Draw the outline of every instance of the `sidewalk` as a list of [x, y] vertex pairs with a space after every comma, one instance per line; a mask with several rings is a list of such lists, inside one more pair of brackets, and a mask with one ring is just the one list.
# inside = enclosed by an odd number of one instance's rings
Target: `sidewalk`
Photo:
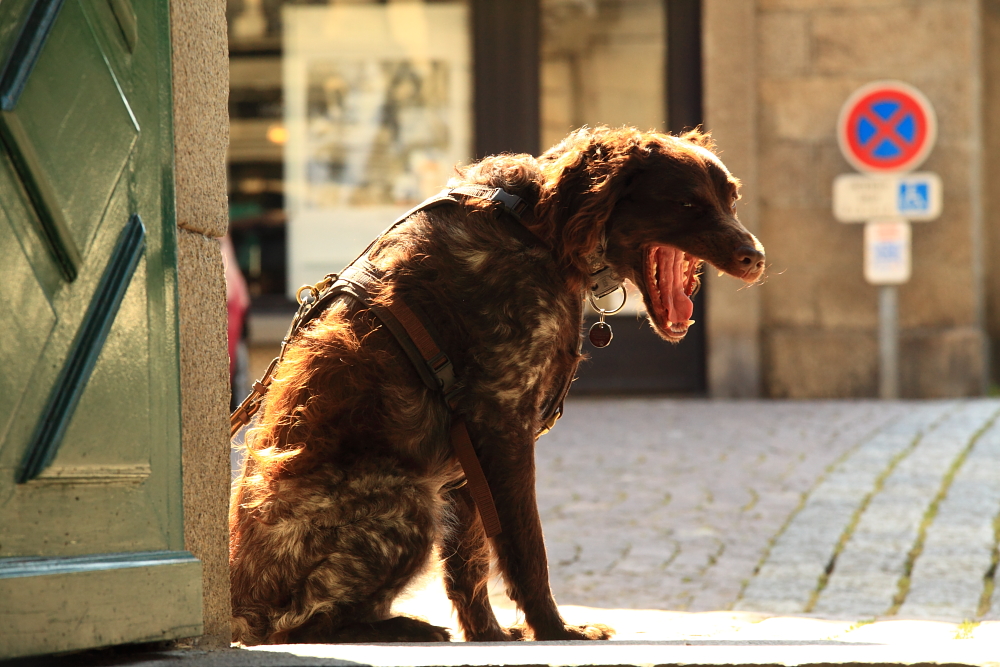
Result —
[[[552, 587], [568, 622], [603, 622], [619, 630], [613, 642], [410, 646], [274, 646], [210, 653], [184, 651], [161, 654], [148, 664], [239, 665], [420, 665], [551, 664], [555, 665], [808, 664], [911, 664], [1000, 665], [1000, 591], [994, 591], [1000, 501], [1000, 400], [909, 402], [726, 402], [643, 398], [570, 400], [558, 427], [538, 441], [538, 495], [549, 555]], [[431, 574], [396, 605], [399, 611], [420, 615], [437, 624], [455, 625], [440, 579]], [[491, 596], [503, 623], [517, 622], [516, 613], [497, 581]]]
[[[982, 650], [979, 661], [1000, 659], [1000, 594], [992, 593], [998, 543], [994, 523], [1000, 511], [1000, 424], [992, 424], [1000, 411], [997, 400], [897, 402], [861, 401], [786, 402], [768, 401], [727, 402], [639, 398], [572, 400], [556, 428], [538, 441], [538, 494], [549, 557], [552, 587], [569, 620], [605, 622], [618, 629], [617, 641], [694, 642], [659, 654], [661, 663], [678, 650], [696, 649], [698, 663], [724, 659], [730, 642], [769, 642], [753, 650], [777, 663], [809, 656], [808, 662], [889, 660], [916, 651], [927, 662], [939, 644], [948, 662], [956, 662], [962, 652]], [[397, 607], [443, 625], [454, 624], [439, 580], [430, 579]], [[497, 582], [491, 599], [505, 623], [515, 623], [517, 615]], [[624, 655], [590, 647], [585, 654], [592, 661], [628, 662]], [[337, 649], [337, 657], [375, 662], [377, 654]]]

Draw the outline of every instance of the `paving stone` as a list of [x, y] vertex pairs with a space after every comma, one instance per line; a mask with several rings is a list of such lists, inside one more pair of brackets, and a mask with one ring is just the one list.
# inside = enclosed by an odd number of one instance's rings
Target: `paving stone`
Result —
[[[844, 617], [843, 630], [887, 608], [899, 580], [899, 555], [912, 549], [915, 531], [961, 446], [954, 443], [975, 433], [1000, 406], [1000, 401], [716, 401], [657, 398], [575, 399], [567, 401], [567, 413], [555, 429], [537, 442], [537, 494], [548, 552], [552, 588], [560, 604], [619, 609], [694, 611], [736, 609], [784, 614], [801, 613], [809, 602], [846, 528], [894, 460], [898, 463], [857, 523], [863, 539], [849, 541], [821, 598], [831, 617]], [[990, 430], [981, 437], [958, 472], [927, 534], [923, 552], [913, 570], [907, 604], [923, 604], [930, 616], [962, 621], [953, 608], [982, 593], [982, 561], [992, 557], [992, 521], [1000, 509], [1000, 435]], [[439, 579], [429, 576], [427, 588], [440, 608], [440, 624], [455, 622]], [[516, 615], [495, 581], [490, 596], [509, 624]], [[429, 616], [426, 603], [417, 590], [409, 612]], [[957, 582], [944, 592], [928, 585], [936, 578]], [[1000, 621], [1000, 591], [996, 592], [990, 614]], [[903, 456], [922, 432], [924, 437], [909, 456]], [[873, 510], [884, 515], [877, 522], [867, 515]]]
[[932, 523], [927, 530], [922, 551], [913, 568], [907, 597], [899, 611], [899, 616], [919, 618], [974, 619], [978, 615], [985, 584], [984, 578], [992, 567], [996, 540], [993, 523], [1000, 508], [1000, 424], [995, 423], [977, 439], [964, 462], [957, 471]]
[[[774, 542], [766, 559], [734, 607], [738, 610], [789, 613], [806, 611], [846, 528], [867, 496], [874, 491], [878, 479], [897, 457], [904, 454], [916, 438], [925, 432], [956, 406], [953, 402], [911, 404], [909, 410], [864, 440], [847, 458], [836, 465], [811, 492], [803, 507], [792, 519]], [[843, 613], [842, 605], [837, 605], [837, 613]]]
[[961, 404], [941, 422], [930, 427], [910, 453], [903, 457], [885, 480], [882, 488], [873, 496], [835, 562], [833, 570], [812, 611], [816, 614], [833, 617], [845, 615], [874, 616], [885, 614], [891, 609], [906, 570], [908, 555], [917, 542], [927, 509], [940, 491], [944, 476], [966, 449], [972, 438], [996, 414], [998, 405], [991, 401], [972, 401]]
[[609, 607], [693, 610], [725, 609], [733, 605], [775, 536], [827, 468], [887, 423], [913, 412], [915, 404], [841, 401], [709, 401], [641, 398], [637, 399], [577, 399], [568, 401], [566, 415], [552, 432], [539, 440], [537, 448], [538, 496], [550, 559], [551, 585], [560, 603]]

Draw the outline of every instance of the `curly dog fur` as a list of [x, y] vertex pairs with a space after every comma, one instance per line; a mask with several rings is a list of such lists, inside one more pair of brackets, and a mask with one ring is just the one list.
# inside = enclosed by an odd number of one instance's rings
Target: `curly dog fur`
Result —
[[[750, 283], [764, 272], [763, 248], [735, 217], [738, 184], [714, 154], [708, 137], [696, 131], [680, 137], [631, 129], [579, 129], [542, 156], [504, 155], [489, 157], [462, 170], [452, 185], [479, 184], [503, 188], [531, 204], [522, 220], [549, 248], [520, 241], [486, 203], [441, 206], [414, 214], [377, 243], [368, 258], [388, 276], [376, 300], [384, 305], [399, 297], [427, 312], [467, 389], [457, 410], [465, 419], [495, 499], [503, 531], [488, 541], [474, 508], [453, 488], [463, 477], [448, 438], [448, 411], [440, 396], [427, 389], [393, 337], [367, 309], [348, 298], [338, 299], [291, 341], [256, 423], [246, 435], [247, 456], [231, 504], [231, 570], [234, 640], [246, 643], [449, 640], [448, 632], [418, 620], [388, 615], [393, 599], [428, 565], [437, 544], [442, 556], [447, 590], [466, 640], [489, 641], [528, 637], [539, 640], [608, 638], [612, 631], [601, 625], [569, 626], [561, 618], [549, 587], [546, 554], [535, 500], [534, 447], [541, 417], [579, 361], [584, 296], [594, 254], [600, 251], [619, 275], [639, 286], [655, 330], [674, 343], [684, 336], [701, 260]], [[525, 620], [525, 631], [500, 627], [488, 602], [486, 584], [493, 558]]]

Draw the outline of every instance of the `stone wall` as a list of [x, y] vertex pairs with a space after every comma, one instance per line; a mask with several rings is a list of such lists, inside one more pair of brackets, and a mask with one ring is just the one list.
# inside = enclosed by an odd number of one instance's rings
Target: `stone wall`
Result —
[[[913, 224], [913, 280], [900, 287], [901, 392], [910, 398], [981, 394], [985, 385], [984, 289], [982, 253], [980, 3], [967, 0], [756, 0], [754, 57], [742, 72], [756, 81], [757, 197], [760, 236], [768, 251], [769, 278], [760, 290], [764, 392], [773, 397], [874, 397], [878, 388], [877, 327], [877, 288], [865, 283], [862, 273], [862, 225], [840, 224], [832, 218], [831, 183], [836, 175], [853, 171], [838, 152], [835, 131], [838, 110], [849, 94], [864, 83], [881, 79], [899, 79], [922, 89], [936, 109], [940, 126], [937, 145], [922, 169], [938, 172], [944, 180], [944, 214], [937, 221]], [[719, 94], [708, 100], [708, 118], [731, 100]]]
[[1000, 0], [982, 0], [982, 15], [983, 111], [984, 182], [983, 195], [984, 225], [984, 263], [986, 327], [990, 341], [991, 381], [994, 385], [1000, 382], [1000, 262], [993, 258], [1000, 258], [1000, 189], [996, 185], [1000, 180]]
[[[754, 0], [703, 0], [703, 53], [705, 126], [710, 129], [727, 166], [743, 183], [737, 213], [742, 223], [753, 233], [759, 234], [759, 201], [756, 73], [756, 10]], [[761, 342], [762, 311], [761, 304], [762, 286], [747, 288], [738, 280], [707, 270], [703, 278], [707, 283], [707, 378], [710, 395], [714, 397], [758, 397], [762, 391]]]
[[176, 204], [178, 231], [178, 301], [180, 328], [180, 358], [185, 547], [202, 561], [204, 632], [200, 646], [230, 646], [230, 614], [227, 517], [230, 474], [228, 426], [229, 392], [225, 282], [219, 238], [226, 233], [228, 221], [225, 154], [228, 143], [228, 55], [224, 0], [172, 0], [171, 9]]

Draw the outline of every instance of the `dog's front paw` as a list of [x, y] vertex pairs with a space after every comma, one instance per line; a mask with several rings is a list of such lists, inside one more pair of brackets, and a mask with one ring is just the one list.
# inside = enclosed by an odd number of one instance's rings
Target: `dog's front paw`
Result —
[[565, 625], [561, 632], [535, 632], [534, 637], [535, 641], [570, 640], [606, 640], [611, 638], [615, 633], [614, 629], [602, 624], [588, 624], [584, 625]]
[[494, 626], [488, 629], [473, 633], [468, 630], [465, 631], [465, 635], [466, 641], [477, 642], [492, 642], [521, 641], [526, 638], [526, 632], [524, 626], [514, 626], [507, 628], [503, 628], [498, 626]]

